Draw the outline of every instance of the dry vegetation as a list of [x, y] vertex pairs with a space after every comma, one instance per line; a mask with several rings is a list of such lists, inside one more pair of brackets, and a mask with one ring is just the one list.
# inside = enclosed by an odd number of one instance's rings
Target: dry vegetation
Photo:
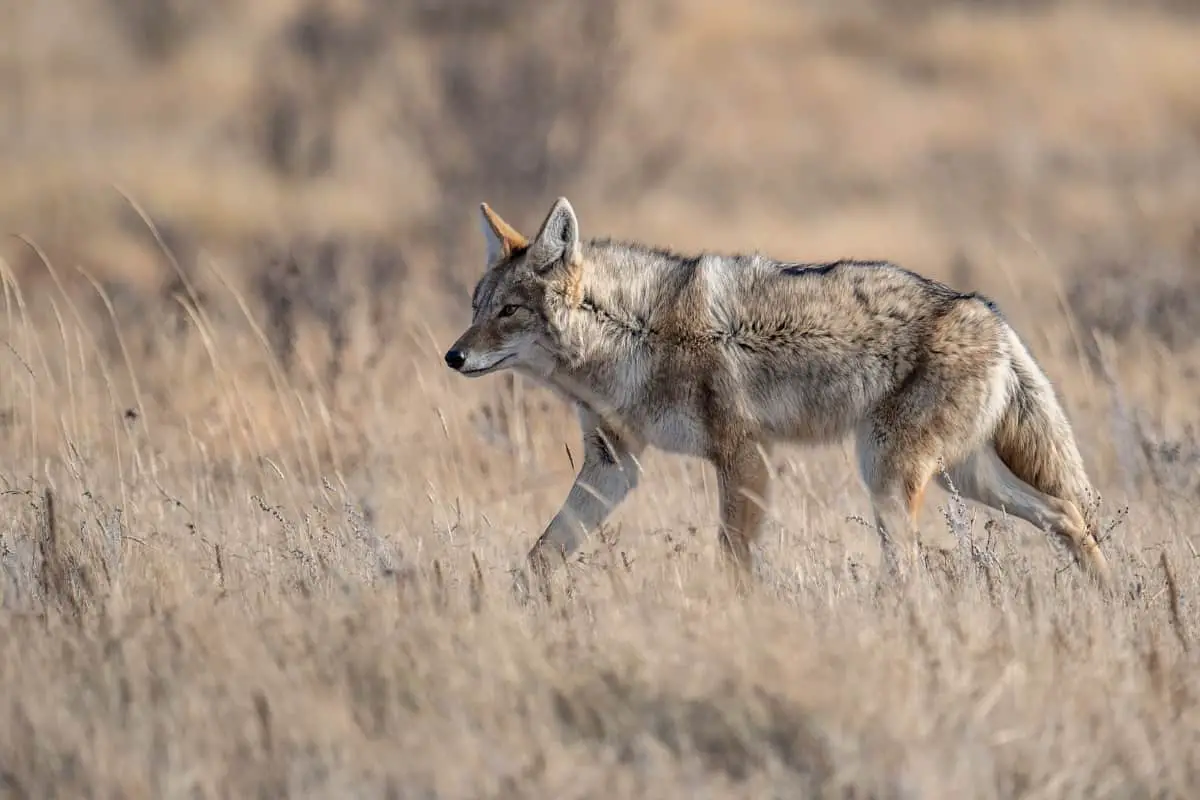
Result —
[[[1200, 559], [1200, 410], [1200, 6], [1182, 2], [772, 2], [422, 2], [261, 0], [38, 0], [0, 11], [0, 229], [4, 292], [0, 331], [0, 688], [0, 785], [9, 797], [598, 797], [1192, 797], [1200, 780]], [[527, 228], [564, 192], [590, 231], [687, 248], [762, 248], [790, 258], [884, 257], [997, 298], [1058, 383], [1098, 486], [1122, 594], [1102, 602], [1043, 535], [930, 493], [925, 532], [946, 547], [908, 595], [876, 594], [874, 536], [854, 517], [868, 511], [847, 447], [781, 451], [771, 535], [761, 544], [759, 590], [740, 600], [719, 580], [713, 477], [697, 462], [651, 456], [646, 482], [565, 578], [552, 605], [521, 608], [509, 597], [509, 574], [565, 494], [578, 444], [571, 414], [536, 388], [498, 377], [470, 383], [447, 374], [440, 355], [467, 319], [467, 289], [481, 264], [475, 205], [482, 199]]]

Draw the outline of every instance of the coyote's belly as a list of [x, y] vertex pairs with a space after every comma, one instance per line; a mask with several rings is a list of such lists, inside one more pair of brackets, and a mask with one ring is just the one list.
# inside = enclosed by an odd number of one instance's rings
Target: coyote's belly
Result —
[[738, 413], [751, 433], [764, 438], [817, 444], [837, 440], [851, 433], [902, 380], [909, 364], [894, 351], [889, 357], [849, 350], [836, 353], [810, 351], [799, 346], [791, 352], [777, 354], [773, 359], [729, 358], [731, 403], [726, 404]]
[[719, 370], [703, 374], [660, 376], [633, 394], [632, 402], [618, 404], [617, 415], [646, 444], [666, 452], [703, 457], [732, 440], [747, 438], [807, 442], [822, 442], [837, 439], [851, 432], [889, 391], [892, 383], [868, 364], [843, 365], [837, 370], [820, 370], [813, 362], [784, 369], [759, 368]]
[[675, 406], [656, 409], [639, 421], [640, 433], [646, 443], [665, 452], [683, 455], [704, 456], [708, 454], [711, 448], [711, 441], [709, 421], [703, 418], [699, 410], [681, 406]]

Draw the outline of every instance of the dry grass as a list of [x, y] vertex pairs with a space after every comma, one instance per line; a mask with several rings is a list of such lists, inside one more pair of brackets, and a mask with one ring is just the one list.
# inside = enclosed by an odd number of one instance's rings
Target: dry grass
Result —
[[[426, 33], [366, 0], [323, 3], [335, 21], [298, 25], [310, 4], [57, 0], [8, 9], [0, 27], [0, 79], [8, 92], [0, 150], [0, 222], [12, 238], [0, 250], [4, 289], [0, 329], [0, 687], [0, 787], [11, 797], [1189, 797], [1200, 780], [1200, 560], [1199, 342], [1196, 333], [1199, 24], [1183, 4], [1008, 3], [991, 13], [957, 2], [798, 4], [762, 0], [621, 5], [624, 76], [594, 119], [587, 165], [550, 160], [552, 185], [512, 187], [510, 165], [455, 171], [473, 131], [456, 128], [432, 167], [422, 137], [450, 130], [427, 76], [449, 46], [507, 63], [563, 19], [494, 33]], [[510, 574], [568, 488], [578, 444], [571, 414], [539, 390], [508, 379], [463, 382], [439, 363], [466, 311], [443, 277], [470, 280], [478, 257], [473, 202], [489, 198], [507, 218], [531, 228], [555, 194], [570, 194], [587, 230], [687, 247], [764, 248], [788, 257], [882, 256], [997, 297], [1060, 387], [1103, 499], [1120, 596], [1102, 601], [1039, 532], [930, 493], [924, 533], [944, 546], [909, 593], [880, 595], [874, 584], [877, 551], [849, 447], [781, 450], [771, 523], [758, 554], [761, 582], [747, 599], [730, 593], [716, 559], [714, 478], [699, 462], [651, 455], [642, 487], [565, 575], [551, 604], [522, 608], [510, 597]], [[288, 101], [303, 120], [286, 154], [263, 149], [264, 108]], [[287, 48], [284, 31], [333, 31], [326, 60], [309, 63]], [[577, 129], [547, 135], [547, 153], [569, 152]], [[534, 101], [492, 96], [485, 115]]]

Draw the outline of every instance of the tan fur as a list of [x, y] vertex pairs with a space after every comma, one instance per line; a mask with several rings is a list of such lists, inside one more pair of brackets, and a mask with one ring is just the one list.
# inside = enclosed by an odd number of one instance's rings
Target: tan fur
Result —
[[723, 550], [741, 577], [749, 569], [751, 546], [761, 527], [770, 481], [764, 454], [773, 442], [819, 443], [854, 435], [887, 565], [903, 575], [916, 551], [916, 514], [925, 488], [945, 467], [961, 494], [1048, 528], [1068, 542], [1080, 563], [1104, 584], [1110, 581], [1108, 566], [1081, 511], [1089, 485], [1069, 425], [1046, 376], [993, 304], [982, 296], [962, 293], [886, 262], [791, 263], [756, 254], [687, 256], [634, 244], [581, 238], [576, 214], [566, 198], [558, 198], [533, 238], [526, 240], [484, 204], [489, 263], [472, 296], [472, 323], [445, 356], [449, 366], [471, 377], [510, 368], [543, 383], [579, 407], [585, 461], [566, 501], [530, 552], [529, 561], [543, 577], [556, 558], [569, 556], [638, 484], [639, 455], [648, 447], [707, 458], [718, 472]]
[[515, 251], [528, 246], [528, 241], [519, 233], [493, 211], [487, 203], [481, 203], [481, 211], [486, 222], [490, 227], [492, 231], [502, 244], [504, 257], [509, 257]]

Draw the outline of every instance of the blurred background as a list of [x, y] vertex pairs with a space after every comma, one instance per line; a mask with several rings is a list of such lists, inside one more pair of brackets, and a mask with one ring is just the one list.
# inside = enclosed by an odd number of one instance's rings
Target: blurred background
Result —
[[[40, 0], [6, 4], [0, 18], [0, 223], [7, 274], [8, 319], [66, 345], [27, 351], [10, 326], [13, 376], [44, 370], [41, 394], [10, 381], [5, 419], [14, 460], [59, 451], [60, 439], [110, 435], [88, 422], [88, 405], [36, 414], [40, 402], [60, 403], [93, 372], [109, 400], [94, 413], [153, 425], [152, 447], [168, 453], [171, 438], [204, 444], [208, 459], [270, 453], [358, 475], [401, 452], [420, 459], [421, 475], [485, 475], [540, 455], [555, 476], [542, 512], [552, 510], [571, 471], [561, 447], [574, 442], [570, 412], [508, 376], [470, 383], [445, 374], [440, 355], [468, 320], [469, 292], [483, 265], [477, 206], [484, 199], [521, 230], [533, 231], [556, 195], [572, 198], [585, 234], [635, 238], [678, 249], [763, 250], [785, 259], [884, 258], [997, 299], [1049, 370], [1086, 435], [1082, 444], [1102, 486], [1140, 492], [1163, 463], [1188, 463], [1196, 410], [1200, 280], [1200, 2], [834, 0], [588, 0], [410, 0]], [[321, 423], [297, 426], [298, 413]]]

